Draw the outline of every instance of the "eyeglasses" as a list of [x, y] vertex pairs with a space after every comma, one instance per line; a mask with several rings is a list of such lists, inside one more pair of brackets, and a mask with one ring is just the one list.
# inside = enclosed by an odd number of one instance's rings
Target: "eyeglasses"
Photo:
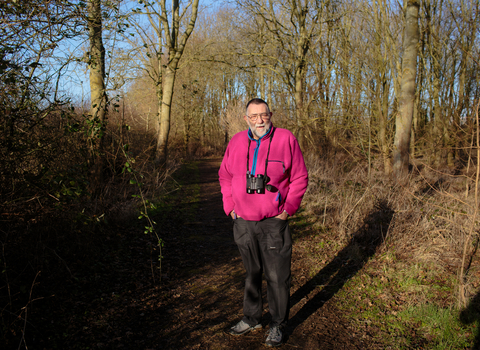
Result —
[[269, 120], [270, 118], [270, 113], [263, 113], [261, 114], [257, 114], [247, 115], [248, 118], [253, 122], [257, 121], [258, 118], [261, 117], [263, 121], [264, 120]]

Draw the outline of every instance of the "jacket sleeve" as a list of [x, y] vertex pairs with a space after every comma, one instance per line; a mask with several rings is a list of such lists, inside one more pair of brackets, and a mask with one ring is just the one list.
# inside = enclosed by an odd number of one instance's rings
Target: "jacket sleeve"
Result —
[[230, 149], [230, 144], [227, 148], [218, 173], [222, 196], [223, 202], [223, 207], [226, 214], [229, 215], [234, 208], [234, 202], [232, 196], [232, 175], [228, 168]]
[[298, 209], [301, 203], [304, 194], [307, 188], [308, 182], [308, 173], [300, 147], [296, 138], [292, 137], [291, 145], [292, 159], [292, 163], [290, 171], [290, 181], [288, 194], [284, 206], [284, 210], [286, 210], [289, 215], [294, 215]]

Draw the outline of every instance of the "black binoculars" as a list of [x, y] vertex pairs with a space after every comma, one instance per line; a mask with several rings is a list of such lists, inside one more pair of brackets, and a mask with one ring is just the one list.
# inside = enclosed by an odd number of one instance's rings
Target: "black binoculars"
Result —
[[246, 178], [247, 181], [246, 186], [246, 191], [249, 195], [255, 192], [259, 194], [261, 194], [265, 193], [265, 187], [267, 187], [270, 185], [267, 185], [269, 178], [261, 174], [256, 175], [256, 176], [251, 174], [247, 171]]

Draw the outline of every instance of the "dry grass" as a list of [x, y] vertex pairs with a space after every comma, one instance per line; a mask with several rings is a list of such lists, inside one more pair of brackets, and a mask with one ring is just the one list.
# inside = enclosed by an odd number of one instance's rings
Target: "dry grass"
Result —
[[230, 138], [237, 133], [246, 129], [246, 124], [242, 117], [245, 115], [245, 101], [237, 100], [227, 105], [224, 111], [220, 116], [220, 123], [227, 132]]
[[[386, 231], [382, 232], [383, 242], [379, 249], [383, 252], [392, 252], [401, 261], [407, 261], [435, 267], [436, 272], [442, 272], [456, 279], [462, 264], [464, 244], [471, 226], [474, 208], [472, 190], [465, 196], [465, 177], [459, 177], [443, 172], [434, 171], [427, 167], [413, 173], [405, 185], [399, 185], [390, 178], [379, 172], [373, 172], [369, 180], [366, 165], [352, 162], [348, 156], [338, 155], [332, 159], [324, 160], [312, 155], [307, 155], [306, 160], [309, 170], [310, 184], [303, 201], [306, 216], [316, 218], [311, 223], [314, 229], [328, 230], [338, 242], [344, 245], [349, 242], [354, 234], [372, 223], [371, 215], [379, 210], [378, 203], [384, 203], [385, 207], [393, 211], [393, 215]], [[473, 242], [469, 242], [466, 257], [465, 299], [471, 299], [480, 283], [480, 265], [475, 256], [478, 233], [476, 230]], [[459, 299], [460, 295], [453, 295], [452, 300]]]
[[[478, 325], [478, 306], [480, 282], [480, 260], [477, 255], [478, 240], [478, 224], [475, 219], [475, 182], [472, 174], [464, 175], [461, 170], [450, 169], [440, 171], [424, 166], [414, 169], [402, 184], [374, 169], [381, 169], [380, 164], [373, 164], [370, 179], [366, 164], [352, 161], [352, 155], [338, 154], [324, 159], [307, 153], [306, 158], [310, 181], [303, 203], [304, 211], [299, 214], [309, 227], [304, 231], [317, 238], [317, 243], [307, 239], [304, 248], [311, 257], [312, 266], [310, 274], [315, 275], [340, 258], [354, 263], [353, 274], [345, 277], [344, 286], [337, 294], [337, 307], [350, 313], [350, 318], [360, 327], [367, 324], [377, 330], [378, 341], [393, 348], [414, 348], [417, 341], [425, 339], [431, 349], [466, 348], [474, 343]], [[363, 299], [354, 298], [360, 291]], [[477, 332], [477, 346], [480, 337]]]

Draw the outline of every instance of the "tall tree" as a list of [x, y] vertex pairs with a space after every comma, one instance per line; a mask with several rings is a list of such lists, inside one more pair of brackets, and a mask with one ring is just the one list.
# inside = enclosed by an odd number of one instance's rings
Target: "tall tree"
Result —
[[[168, 152], [168, 141], [170, 129], [170, 120], [176, 73], [188, 39], [194, 28], [197, 17], [198, 11], [199, 0], [194, 0], [188, 4], [182, 13], [180, 11], [180, 0], [172, 0], [171, 16], [169, 18], [165, 0], [161, 0], [160, 5], [161, 9], [160, 18], [165, 34], [165, 45], [167, 52], [167, 57], [165, 65], [165, 73], [163, 77], [163, 87], [162, 106], [160, 122], [160, 126], [157, 139], [155, 163], [162, 165], [166, 163]], [[190, 15], [185, 29], [180, 37], [181, 25], [181, 21], [184, 17], [188, 10]]]
[[405, 0], [405, 29], [403, 55], [399, 104], [399, 111], [396, 120], [396, 127], [394, 143], [393, 160], [393, 168], [395, 175], [399, 178], [408, 172], [409, 160], [409, 150], [413, 113], [414, 109], [416, 82], [417, 54], [417, 49], [419, 34], [418, 17], [420, 2], [419, 0]]
[[103, 44], [102, 29], [102, 15], [101, 0], [89, 0], [87, 6], [88, 15], [87, 22], [89, 34], [90, 49], [89, 53], [88, 62], [91, 96], [89, 145], [92, 153], [92, 180], [93, 190], [98, 191], [99, 187], [103, 180], [102, 176], [104, 161], [103, 154], [103, 144], [105, 124], [105, 119], [107, 107], [107, 99], [105, 83], [105, 49]]

